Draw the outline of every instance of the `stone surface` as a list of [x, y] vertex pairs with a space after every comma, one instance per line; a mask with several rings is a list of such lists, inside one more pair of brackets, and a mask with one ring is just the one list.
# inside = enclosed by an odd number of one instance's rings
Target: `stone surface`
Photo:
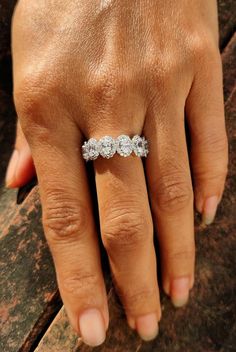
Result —
[[[230, 162], [229, 174], [227, 179], [225, 193], [214, 224], [207, 228], [201, 227], [196, 217], [197, 258], [196, 269], [196, 281], [189, 305], [183, 309], [175, 310], [166, 296], [162, 295], [163, 318], [160, 327], [160, 335], [154, 342], [144, 343], [127, 327], [123, 311], [112, 286], [105, 256], [103, 251], [103, 262], [106, 279], [111, 319], [107, 340], [103, 346], [94, 350], [107, 352], [111, 351], [131, 352], [135, 351], [150, 352], [156, 351], [161, 352], [231, 352], [236, 351], [236, 239], [235, 210], [236, 172], [236, 86], [235, 82], [236, 60], [236, 40], [235, 36], [236, 12], [236, 0], [220, 0], [219, 5], [220, 33], [220, 45], [223, 50], [224, 87], [227, 129], [229, 138]], [[18, 195], [18, 205], [16, 204], [17, 192], [6, 190], [4, 186], [5, 171], [14, 141], [15, 113], [11, 96], [12, 88], [10, 46], [10, 20], [15, 1], [1, 0], [0, 5], [0, 172], [0, 344], [0, 351], [7, 352], [27, 351], [48, 352], [65, 352], [90, 351], [91, 349], [79, 342], [70, 327], [63, 309], [58, 312], [61, 307], [52, 261], [43, 234], [41, 223], [41, 209], [36, 186], [30, 191], [33, 186], [23, 188]]]
[[224, 51], [222, 55], [223, 64], [224, 80], [224, 97], [226, 103], [227, 101], [234, 90], [234, 89], [236, 85], [235, 62], [236, 54], [236, 32], [235, 32], [232, 37]]
[[220, 33], [220, 47], [222, 51], [226, 46], [231, 37], [235, 31], [236, 29], [236, 11], [235, 9], [236, 5], [235, 0], [218, 0], [218, 11], [219, 15]]
[[0, 306], [0, 351], [9, 352], [17, 351], [23, 348], [23, 351], [29, 351], [32, 341], [37, 339], [42, 330], [49, 323], [51, 316], [60, 307], [60, 302], [56, 284], [53, 265], [43, 233], [41, 223], [41, 207], [37, 188], [35, 188], [22, 204], [17, 207], [15, 205], [15, 211], [8, 220], [8, 225], [1, 227], [0, 248], [0, 295], [1, 299]]

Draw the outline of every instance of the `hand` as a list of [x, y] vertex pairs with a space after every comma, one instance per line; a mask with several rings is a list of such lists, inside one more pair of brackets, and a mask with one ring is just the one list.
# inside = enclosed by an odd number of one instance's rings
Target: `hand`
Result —
[[[139, 157], [122, 158], [117, 155], [108, 160], [99, 158], [94, 162], [102, 241], [107, 251], [116, 288], [125, 309], [129, 325], [147, 340], [156, 337], [161, 313], [156, 267], [156, 255], [153, 243], [153, 227], [157, 230], [160, 250], [163, 287], [176, 307], [186, 303], [194, 281], [194, 256], [193, 200], [205, 223], [210, 223], [213, 219], [223, 191], [227, 167], [227, 143], [224, 119], [221, 63], [218, 44], [216, 0], [164, 1], [159, 0], [133, 1], [43, 1], [31, 2], [20, 0], [16, 8], [13, 24], [14, 97], [20, 124], [15, 153], [8, 170], [7, 181], [10, 187], [18, 186], [34, 173], [32, 158], [37, 172], [42, 203], [45, 234], [54, 259], [59, 287], [71, 324], [88, 345], [97, 345], [103, 342], [109, 319], [106, 294], [100, 262], [98, 243], [98, 230], [95, 226], [91, 198], [84, 161], [80, 153], [83, 140], [92, 137], [144, 134], [150, 143], [150, 151], [144, 165]], [[189, 157], [186, 144], [185, 115], [190, 132], [191, 142]]]

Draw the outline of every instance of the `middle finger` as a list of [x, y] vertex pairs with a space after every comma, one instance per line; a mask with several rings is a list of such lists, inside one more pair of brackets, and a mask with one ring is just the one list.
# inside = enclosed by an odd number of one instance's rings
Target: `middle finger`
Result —
[[189, 291], [193, 287], [194, 273], [195, 245], [194, 241], [193, 196], [191, 177], [189, 165], [184, 122], [184, 105], [182, 97], [172, 96], [169, 103], [163, 109], [154, 105], [150, 109], [147, 118], [148, 124], [146, 134], [151, 143], [150, 152], [146, 164], [147, 177], [154, 222], [157, 228], [161, 254], [163, 287], [166, 293], [170, 295], [173, 303], [177, 307], [184, 305], [188, 301]]

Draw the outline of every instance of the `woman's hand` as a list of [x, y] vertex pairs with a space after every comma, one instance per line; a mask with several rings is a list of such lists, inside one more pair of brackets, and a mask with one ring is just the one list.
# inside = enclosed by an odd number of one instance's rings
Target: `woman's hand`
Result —
[[[140, 158], [115, 156], [109, 160], [98, 158], [94, 163], [99, 210], [101, 237], [108, 254], [115, 285], [126, 312], [129, 325], [137, 330], [142, 338], [148, 340], [156, 336], [161, 313], [156, 266], [156, 255], [153, 243], [153, 225], [157, 231], [160, 249], [163, 288], [177, 307], [186, 303], [194, 281], [194, 256], [193, 199], [206, 224], [212, 221], [223, 191], [227, 167], [227, 144], [223, 106], [221, 62], [218, 47], [216, 0], [175, 0], [65, 1], [33, 1], [20, 0], [15, 11], [13, 26], [14, 97], [20, 123], [15, 153], [8, 170], [7, 181], [10, 187], [18, 186], [34, 173], [31, 152], [38, 177], [43, 209], [43, 221], [46, 237], [53, 255], [60, 292], [72, 326], [88, 345], [97, 345], [103, 342], [109, 319], [106, 294], [100, 262], [98, 243], [98, 231], [95, 227], [91, 197], [81, 147], [83, 140], [92, 137], [144, 134], [150, 144], [150, 151], [144, 165]], [[185, 116], [188, 123], [191, 139], [189, 158], [186, 145]]]

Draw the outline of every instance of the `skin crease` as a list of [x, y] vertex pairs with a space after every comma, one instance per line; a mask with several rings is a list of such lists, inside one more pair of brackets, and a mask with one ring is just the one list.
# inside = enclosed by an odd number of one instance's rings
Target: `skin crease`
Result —
[[[124, 307], [129, 325], [137, 331], [144, 340], [156, 337], [160, 316], [159, 285], [170, 296], [175, 306], [181, 306], [186, 303], [194, 281], [194, 256], [193, 202], [207, 224], [213, 220], [218, 202], [222, 196], [227, 168], [227, 141], [224, 119], [221, 64], [218, 46], [218, 31], [216, 1], [212, 0], [182, 0], [58, 1], [33, 1], [19, 0], [13, 17], [12, 36], [14, 85], [14, 98], [19, 119], [16, 146], [20, 156], [14, 178], [8, 183], [9, 187], [17, 187], [30, 179], [36, 168], [43, 210], [43, 223], [46, 237], [53, 255], [60, 292], [72, 326], [90, 346], [102, 343], [101, 324], [108, 328], [109, 316], [97, 240], [100, 231], [95, 227], [85, 165], [80, 152], [80, 146], [84, 139], [92, 137], [144, 134], [150, 143], [150, 153], [144, 163], [137, 157], [122, 158], [117, 155], [108, 160], [100, 158], [94, 162], [102, 240], [108, 255], [115, 285]], [[162, 283], [157, 284], [156, 255], [153, 243], [153, 229], [157, 231], [160, 248]], [[184, 124], [186, 117], [192, 142], [188, 156]], [[93, 337], [88, 336], [86, 325], [96, 321]], [[102, 314], [102, 320], [95, 319], [95, 308]]]

